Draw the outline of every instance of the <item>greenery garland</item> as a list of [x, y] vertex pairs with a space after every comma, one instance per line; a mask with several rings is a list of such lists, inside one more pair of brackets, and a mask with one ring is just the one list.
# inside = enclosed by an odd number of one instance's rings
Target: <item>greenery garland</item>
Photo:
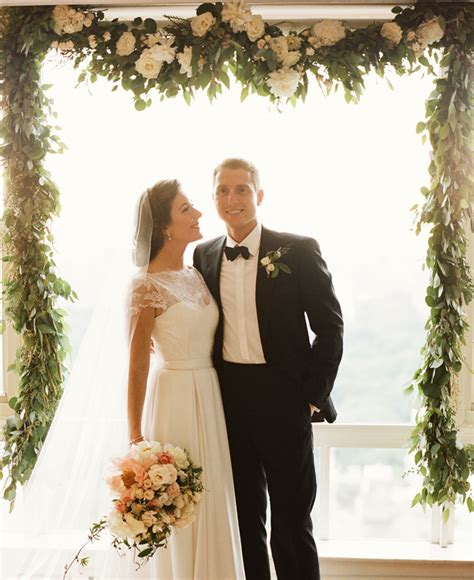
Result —
[[414, 503], [444, 505], [459, 499], [474, 510], [468, 479], [474, 463], [458, 440], [454, 406], [456, 377], [460, 371], [467, 324], [462, 308], [471, 300], [473, 289], [466, 257], [466, 237], [464, 229], [473, 188], [470, 101], [473, 93], [472, 58], [474, 43], [474, 7], [464, 2], [426, 2], [404, 10], [396, 7], [394, 21], [351, 30], [340, 21], [321, 21], [304, 30], [286, 32], [254, 15], [243, 2], [202, 3], [193, 19], [170, 18], [161, 30], [155, 20], [136, 18], [133, 22], [107, 21], [103, 12], [82, 7], [3, 8], [3, 33], [0, 39], [0, 85], [4, 114], [1, 126], [8, 192], [5, 216], [5, 245], [9, 269], [5, 290], [6, 313], [24, 341], [14, 365], [20, 376], [19, 396], [9, 401], [14, 412], [4, 428], [5, 450], [0, 466], [10, 470], [4, 496], [13, 503], [17, 483], [24, 484], [31, 473], [61, 394], [64, 355], [68, 349], [62, 312], [54, 307], [58, 297], [75, 298], [68, 284], [55, 275], [48, 223], [59, 211], [58, 192], [42, 165], [46, 154], [62, 148], [46, 115], [51, 102], [45, 97], [39, 71], [47, 50], [55, 49], [81, 69], [79, 80], [94, 82], [99, 75], [131, 92], [138, 111], [151, 105], [153, 94], [163, 99], [181, 94], [189, 104], [196, 90], [206, 90], [211, 101], [230, 84], [230, 72], [242, 86], [242, 99], [254, 92], [280, 105], [286, 100], [293, 104], [307, 96], [310, 75], [314, 77], [326, 93], [343, 88], [347, 102], [357, 102], [364, 90], [364, 76], [372, 69], [382, 76], [387, 65], [406, 75], [423, 67], [431, 74], [440, 53], [442, 72], [426, 105], [426, 122], [420, 122], [416, 130], [427, 132], [433, 149], [430, 187], [422, 190], [427, 200], [418, 210], [418, 231], [424, 223], [431, 227], [426, 263], [432, 273], [426, 301], [431, 309], [422, 366], [416, 373], [412, 387], [419, 391], [423, 401], [411, 440], [417, 468], [424, 478], [421, 492], [414, 498]]
[[49, 230], [51, 218], [59, 214], [59, 193], [43, 164], [46, 154], [62, 149], [61, 143], [49, 126], [47, 118], [51, 105], [44, 93], [45, 87], [40, 84], [41, 66], [49, 44], [46, 31], [50, 15], [43, 10], [11, 9], [4, 15], [2, 35], [0, 43], [0, 76], [3, 116], [0, 133], [4, 143], [1, 150], [5, 168], [6, 197], [4, 217], [4, 258], [8, 272], [3, 290], [5, 314], [16, 331], [23, 339], [12, 368], [19, 376], [19, 394], [8, 401], [14, 413], [7, 419], [3, 433], [5, 445], [0, 467], [8, 467], [10, 477], [5, 487], [4, 496], [13, 506], [17, 484], [25, 484], [31, 473], [61, 396], [65, 368], [64, 359], [69, 348], [63, 312], [55, 306], [59, 296], [68, 299], [76, 297], [68, 283], [56, 276], [53, 257], [52, 236]]

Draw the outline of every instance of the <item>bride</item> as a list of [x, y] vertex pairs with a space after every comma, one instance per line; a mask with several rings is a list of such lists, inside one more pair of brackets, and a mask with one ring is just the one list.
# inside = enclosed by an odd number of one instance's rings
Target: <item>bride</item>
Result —
[[[102, 335], [101, 344], [87, 345], [89, 333], [85, 336], [86, 350], [79, 355], [32, 477], [26, 489], [24, 507], [25, 541], [20, 567], [14, 573], [11, 578], [62, 578], [65, 563], [71, 561], [78, 547], [76, 542], [86, 538], [89, 525], [110, 511], [111, 501], [104, 491], [107, 459], [126, 451], [124, 430], [128, 429], [128, 444], [133, 445], [145, 439], [171, 443], [187, 449], [193, 460], [202, 465], [204, 490], [196, 520], [190, 527], [174, 529], [166, 547], [161, 549], [137, 572], [131, 551], [120, 554], [102, 542], [85, 551], [91, 560], [82, 573], [90, 578], [151, 578], [159, 580], [244, 580], [244, 575], [226, 429], [217, 375], [212, 367], [211, 352], [218, 319], [218, 309], [198, 271], [183, 264], [183, 254], [188, 244], [201, 238], [198, 220], [202, 214], [190, 203], [177, 180], [162, 180], [142, 194], [137, 207], [133, 258], [139, 269], [128, 283], [128, 350], [118, 346], [120, 332], [115, 315], [93, 318]], [[126, 370], [128, 379], [127, 399], [118, 391]], [[97, 328], [89, 331], [98, 337]]]

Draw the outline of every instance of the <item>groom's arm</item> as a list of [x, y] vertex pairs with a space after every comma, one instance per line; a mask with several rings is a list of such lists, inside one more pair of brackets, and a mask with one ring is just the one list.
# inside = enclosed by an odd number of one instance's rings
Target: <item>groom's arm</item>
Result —
[[316, 336], [313, 342], [304, 380], [303, 389], [306, 400], [319, 408], [323, 409], [333, 387], [343, 350], [343, 322], [341, 309], [332, 284], [332, 279], [326, 264], [322, 257], [318, 243], [314, 239], [306, 238], [303, 242], [300, 255], [299, 278], [299, 290], [303, 305], [311, 327]]

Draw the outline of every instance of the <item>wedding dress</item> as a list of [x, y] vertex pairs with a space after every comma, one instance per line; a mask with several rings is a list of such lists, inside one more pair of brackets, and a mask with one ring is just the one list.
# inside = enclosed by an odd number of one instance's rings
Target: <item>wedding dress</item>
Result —
[[[173, 529], [167, 548], [160, 548], [153, 557], [137, 572], [132, 551], [124, 549], [121, 556], [110, 546], [111, 537], [107, 534], [99, 541], [89, 545], [81, 555], [91, 557], [85, 569], [74, 564], [67, 578], [120, 579], [147, 578], [157, 580], [245, 580], [241, 551], [228, 442], [218, 379], [211, 361], [213, 338], [218, 319], [218, 309], [198, 271], [190, 267], [182, 270], [157, 273], [140, 272], [134, 276], [127, 303], [133, 321], [143, 307], [151, 306], [159, 310], [152, 332], [154, 347], [151, 357], [142, 425], [144, 438], [180, 446], [188, 450], [193, 460], [202, 465], [204, 489], [196, 520], [189, 528]], [[119, 344], [124, 336], [122, 319], [119, 324], [115, 315], [119, 295], [119, 291], [107, 294], [109, 314], [101, 307], [85, 337], [56, 415], [25, 494], [25, 501], [16, 519], [23, 519], [24, 541], [18, 562], [4, 562], [1, 578], [6, 579], [62, 579], [65, 564], [69, 562], [87, 537], [89, 526], [113, 509], [105, 479], [110, 458], [127, 453], [126, 378], [128, 347], [120, 350]], [[84, 397], [85, 384], [88, 395]]]
[[148, 577], [163, 580], [191, 579], [198, 580], [243, 580], [244, 577], [227, 435], [217, 375], [212, 367], [211, 354], [214, 333], [218, 320], [218, 310], [199, 272], [192, 268], [174, 272], [146, 273], [139, 275], [135, 281], [132, 299], [132, 314], [137, 315], [143, 307], [154, 307], [162, 312], [155, 320], [152, 336], [156, 352], [163, 360], [150, 371], [145, 403], [143, 425], [145, 439], [171, 443], [187, 449], [193, 459], [202, 465], [204, 490], [197, 520], [191, 527], [174, 530], [166, 550], [160, 550], [136, 575], [131, 558], [122, 558], [111, 552], [105, 565], [104, 578]]

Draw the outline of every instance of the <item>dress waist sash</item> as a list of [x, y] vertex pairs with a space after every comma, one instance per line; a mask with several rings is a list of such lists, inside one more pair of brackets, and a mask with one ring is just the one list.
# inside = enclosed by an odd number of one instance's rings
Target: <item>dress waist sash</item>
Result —
[[178, 360], [165, 360], [163, 367], [168, 370], [196, 370], [212, 368], [213, 365], [211, 357], [207, 357], [203, 358], [196, 359]]

